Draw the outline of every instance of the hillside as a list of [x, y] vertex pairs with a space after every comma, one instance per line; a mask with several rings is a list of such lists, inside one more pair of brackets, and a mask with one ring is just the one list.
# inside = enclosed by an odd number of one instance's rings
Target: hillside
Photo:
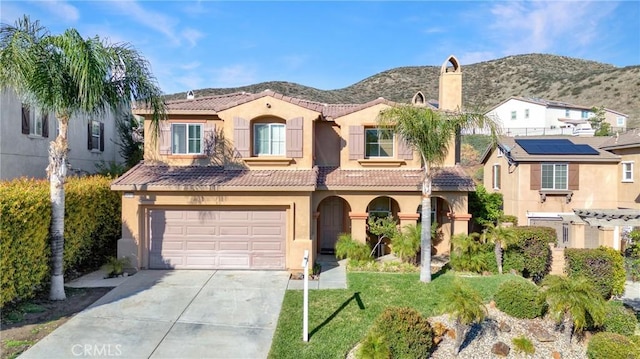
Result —
[[[606, 64], [561, 56], [541, 54], [530, 54], [514, 56], [468, 65], [462, 64], [463, 78], [463, 99], [465, 107], [486, 110], [511, 96], [528, 96], [560, 101], [587, 106], [603, 106], [628, 114], [630, 118], [630, 127], [640, 127], [640, 65], [621, 68]], [[439, 66], [397, 67], [396, 68], [379, 73], [343, 89], [331, 90], [321, 90], [293, 83], [275, 81], [234, 88], [213, 88], [194, 90], [197, 96], [203, 96], [241, 91], [255, 93], [268, 89], [291, 96], [327, 103], [362, 103], [381, 97], [400, 102], [408, 102], [417, 91], [422, 91], [428, 99], [438, 99], [438, 84]], [[185, 98], [185, 92], [166, 96], [169, 99]]]

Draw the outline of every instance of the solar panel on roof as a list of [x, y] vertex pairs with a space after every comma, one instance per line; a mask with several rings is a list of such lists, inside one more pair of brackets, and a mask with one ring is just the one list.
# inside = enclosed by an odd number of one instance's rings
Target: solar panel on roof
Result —
[[575, 144], [567, 139], [516, 139], [515, 142], [529, 154], [532, 155], [599, 155], [598, 151], [589, 145], [585, 144]]

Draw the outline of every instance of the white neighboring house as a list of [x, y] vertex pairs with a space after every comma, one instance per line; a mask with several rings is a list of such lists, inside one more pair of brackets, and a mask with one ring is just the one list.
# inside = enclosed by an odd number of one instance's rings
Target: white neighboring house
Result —
[[[0, 89], [0, 180], [8, 180], [20, 177], [46, 178], [46, 168], [48, 164], [48, 155], [49, 143], [57, 137], [57, 121], [54, 113], [42, 114], [37, 109], [25, 107], [12, 89]], [[122, 162], [118, 147], [114, 141], [118, 141], [115, 120], [110, 112], [100, 117], [75, 117], [70, 119], [68, 139], [70, 149], [68, 159], [70, 167], [69, 174], [96, 173], [96, 164], [102, 162]]]
[[[554, 135], [593, 135], [594, 131], [590, 127], [589, 119], [595, 115], [591, 107], [576, 105], [558, 101], [552, 101], [543, 99], [526, 97], [511, 97], [487, 111], [486, 115], [497, 120], [502, 126], [503, 132], [509, 136]], [[605, 120], [610, 123], [613, 130], [625, 131], [628, 115], [605, 108]]]

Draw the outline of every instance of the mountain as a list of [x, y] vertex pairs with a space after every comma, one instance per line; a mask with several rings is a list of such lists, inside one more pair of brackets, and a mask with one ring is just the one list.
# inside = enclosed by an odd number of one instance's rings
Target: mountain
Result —
[[[511, 96], [527, 96], [559, 101], [586, 106], [602, 106], [629, 115], [629, 127], [640, 127], [640, 65], [629, 66], [621, 68], [606, 64], [568, 57], [544, 54], [529, 54], [512, 56], [469, 65], [462, 64], [463, 82], [463, 102], [467, 108], [486, 110]], [[427, 99], [437, 99], [440, 66], [416, 66], [414, 67], [400, 67], [379, 73], [345, 88], [333, 90], [321, 90], [289, 82], [274, 81], [233, 88], [212, 88], [193, 90], [197, 97], [242, 91], [255, 93], [268, 89], [287, 95], [325, 103], [362, 103], [381, 97], [398, 102], [409, 102], [417, 91], [421, 91]], [[186, 93], [167, 95], [167, 99], [181, 99], [186, 97]]]

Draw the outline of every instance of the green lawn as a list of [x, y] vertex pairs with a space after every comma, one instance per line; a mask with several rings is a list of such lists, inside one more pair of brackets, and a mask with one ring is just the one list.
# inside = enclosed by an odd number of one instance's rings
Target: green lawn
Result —
[[[284, 300], [269, 357], [274, 359], [289, 358], [338, 358], [343, 359], [349, 350], [362, 339], [372, 322], [388, 306], [408, 306], [416, 309], [426, 316], [430, 316], [442, 314], [440, 309], [441, 293], [449, 288], [455, 276], [451, 271], [435, 277], [430, 284], [419, 283], [419, 273], [350, 273], [348, 275], [349, 290], [315, 290], [309, 292], [309, 330], [310, 336], [308, 344], [302, 341], [302, 291], [287, 291]], [[509, 279], [520, 278], [510, 274], [481, 277], [461, 278], [481, 293], [485, 301], [491, 300], [499, 284]]]

